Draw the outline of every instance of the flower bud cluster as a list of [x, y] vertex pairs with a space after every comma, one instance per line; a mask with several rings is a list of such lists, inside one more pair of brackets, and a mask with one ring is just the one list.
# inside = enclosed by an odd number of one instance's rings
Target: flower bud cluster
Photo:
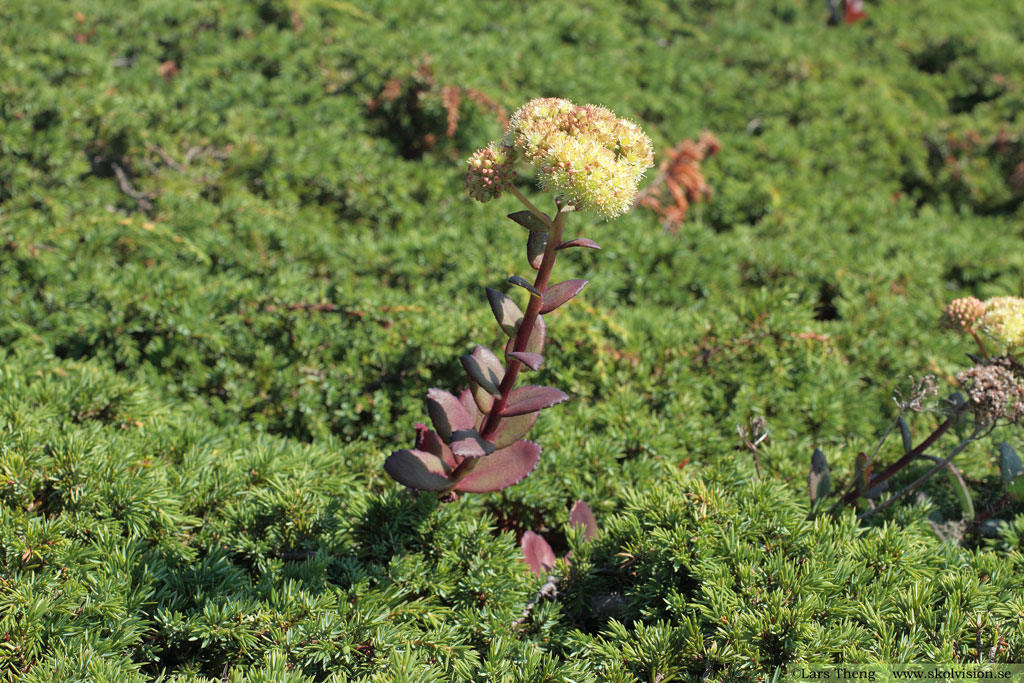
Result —
[[479, 150], [470, 157], [467, 163], [467, 170], [465, 180], [467, 189], [471, 197], [481, 202], [500, 197], [503, 191], [509, 187], [516, 175], [513, 166], [516, 156], [515, 150], [505, 144], [493, 143], [487, 147]]
[[980, 325], [983, 330], [1010, 349], [1024, 345], [1024, 298], [1018, 297], [998, 297], [989, 299], [984, 303], [985, 311], [980, 320]]
[[989, 424], [1004, 418], [1015, 424], [1024, 416], [1024, 369], [1010, 357], [999, 357], [981, 363], [972, 368], [958, 373], [957, 379], [966, 389], [969, 403], [978, 422], [982, 424]]
[[532, 100], [514, 113], [504, 142], [511, 146], [539, 171], [544, 188], [567, 197], [568, 201], [578, 209], [592, 209], [608, 220], [630, 209], [637, 193], [638, 184], [644, 173], [654, 163], [651, 141], [636, 124], [618, 117], [608, 109], [594, 105], [578, 106], [565, 99], [544, 98]]
[[948, 304], [944, 312], [943, 319], [944, 324], [954, 329], [963, 330], [974, 327], [977, 322], [985, 313], [986, 307], [985, 303], [973, 296], [954, 299]]

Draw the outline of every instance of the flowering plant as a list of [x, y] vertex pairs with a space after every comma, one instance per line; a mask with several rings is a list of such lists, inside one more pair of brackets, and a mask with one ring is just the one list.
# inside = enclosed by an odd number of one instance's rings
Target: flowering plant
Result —
[[[543, 410], [570, 398], [557, 388], [533, 385], [515, 387], [521, 371], [541, 368], [547, 328], [543, 317], [576, 296], [588, 281], [575, 279], [549, 284], [558, 252], [568, 248], [601, 248], [586, 237], [561, 241], [568, 214], [576, 210], [592, 210], [607, 220], [623, 213], [633, 205], [640, 179], [653, 162], [652, 142], [636, 125], [597, 105], [576, 105], [565, 99], [547, 98], [530, 101], [513, 115], [503, 139], [475, 152], [467, 162], [466, 186], [470, 196], [484, 203], [509, 191], [527, 207], [507, 217], [528, 230], [527, 249], [528, 262], [537, 273], [532, 283], [518, 274], [507, 280], [530, 295], [524, 312], [509, 295], [487, 287], [486, 294], [495, 318], [508, 339], [502, 358], [482, 345], [460, 359], [468, 377], [468, 386], [456, 395], [434, 387], [427, 392], [427, 408], [433, 428], [417, 423], [415, 448], [395, 451], [385, 461], [385, 471], [396, 480], [413, 489], [435, 491], [447, 498], [458, 492], [492, 492], [511, 486], [529, 475], [538, 464], [541, 448], [525, 438]], [[514, 186], [516, 161], [531, 163], [538, 173], [541, 186], [555, 195], [554, 219], [541, 211]]]
[[[942, 326], [970, 334], [981, 355], [967, 354], [975, 364], [955, 376], [964, 393], [954, 393], [942, 406], [945, 419], [926, 437], [915, 444], [903, 413], [923, 411], [923, 398], [936, 393], [933, 377], [926, 377], [915, 387], [908, 399], [898, 398], [899, 412], [871, 455], [858, 454], [852, 481], [830, 509], [833, 513], [848, 504], [857, 504], [862, 519], [874, 514], [913, 492], [938, 473], [946, 471], [961, 503], [962, 519], [933, 525], [941, 537], [961, 539], [968, 530], [992, 530], [998, 527], [997, 513], [1013, 500], [1024, 500], [1024, 464], [1009, 443], [1002, 441], [997, 447], [1003, 494], [984, 510], [976, 512], [972, 494], [953, 460], [972, 443], [986, 437], [999, 427], [1024, 424], [1024, 366], [1021, 362], [1021, 348], [1024, 344], [1024, 298], [1005, 296], [982, 301], [974, 297], [957, 298], [948, 304], [942, 314]], [[811, 460], [809, 484], [812, 505], [832, 494], [830, 469], [823, 453], [816, 449]], [[878, 472], [872, 472], [872, 462], [889, 434], [898, 427], [901, 435], [903, 456]], [[876, 504], [895, 476], [919, 460], [930, 460], [934, 465], [910, 483]], [[961, 436], [960, 441], [944, 458], [927, 454], [951, 428]]]

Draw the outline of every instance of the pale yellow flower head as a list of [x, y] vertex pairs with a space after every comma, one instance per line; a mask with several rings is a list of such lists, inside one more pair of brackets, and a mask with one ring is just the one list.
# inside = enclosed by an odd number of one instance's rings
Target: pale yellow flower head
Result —
[[979, 321], [984, 331], [1005, 345], [1009, 350], [1024, 345], [1024, 298], [1018, 297], [997, 297], [985, 301], [985, 311]]
[[654, 163], [651, 141], [636, 124], [616, 116], [611, 110], [595, 105], [578, 106], [566, 99], [546, 98], [531, 101], [514, 113], [505, 137], [506, 144], [510, 145], [540, 172], [542, 185], [547, 189], [566, 196], [572, 204], [581, 209], [592, 209], [605, 218], [612, 218], [623, 213], [631, 207], [637, 193], [638, 184], [644, 173]]
[[[651, 141], [636, 124], [618, 117], [608, 109], [594, 105], [577, 106], [568, 100], [556, 98], [543, 98], [530, 101], [513, 114], [501, 148], [509, 150], [508, 157], [519, 156], [537, 168], [543, 188], [564, 196], [578, 209], [592, 209], [607, 220], [621, 214], [633, 205], [642, 175], [653, 163], [653, 153]], [[471, 191], [473, 196], [484, 201], [494, 195], [488, 185], [482, 199]], [[481, 152], [470, 159], [471, 166]]]

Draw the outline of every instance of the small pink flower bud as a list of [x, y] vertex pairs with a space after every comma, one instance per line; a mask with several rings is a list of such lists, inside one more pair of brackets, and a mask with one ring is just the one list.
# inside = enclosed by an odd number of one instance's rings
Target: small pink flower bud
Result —
[[986, 307], [985, 303], [974, 297], [971, 296], [955, 299], [948, 304], [943, 314], [943, 323], [955, 329], [964, 329], [974, 326], [978, 320], [985, 314]]

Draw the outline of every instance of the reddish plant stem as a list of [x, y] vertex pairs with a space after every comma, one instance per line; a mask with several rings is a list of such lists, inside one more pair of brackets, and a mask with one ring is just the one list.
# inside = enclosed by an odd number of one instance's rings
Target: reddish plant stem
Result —
[[[491, 438], [499, 427], [502, 412], [514, 387], [522, 366], [521, 362], [513, 358], [508, 358], [505, 373], [499, 388], [499, 396], [495, 397], [490, 410], [480, 430], [481, 437], [486, 440]], [[567, 213], [560, 210], [553, 223], [538, 272], [533, 285], [543, 296], [546, 291], [557, 256], [555, 249], [560, 242]], [[516, 332], [513, 351], [520, 352], [525, 350], [539, 315], [543, 300], [542, 297], [532, 296]], [[466, 458], [452, 472], [450, 479], [454, 482], [448, 491], [456, 485], [475, 468], [479, 458]]]
[[972, 326], [968, 325], [967, 328], [970, 333], [975, 341], [978, 347], [981, 352], [983, 358], [988, 358], [989, 356], [987, 349], [982, 340]]
[[[500, 413], [504, 409], [522, 366], [520, 361], [510, 357], [504, 377], [499, 388], [500, 395], [496, 397], [482, 429], [481, 435], [485, 440], [494, 434], [500, 422]], [[552, 270], [557, 257], [555, 250], [559, 243], [566, 215], [560, 211], [554, 222], [553, 229], [549, 235], [540, 267], [533, 286], [543, 295], [546, 291]], [[525, 350], [542, 307], [543, 297], [532, 296], [517, 331], [513, 351], [520, 352]]]
[[[956, 410], [954, 415], [948, 418], [917, 446], [903, 455], [900, 459], [890, 465], [880, 473], [870, 479], [868, 489], [869, 490], [886, 481], [933, 445], [952, 425], [954, 421], [966, 407], [966, 403]], [[857, 489], [852, 489], [834, 506], [833, 511], [845, 504], [849, 504], [857, 500], [858, 494]]]
[[1000, 512], [1010, 501], [1009, 493], [1005, 493], [985, 510], [976, 516], [971, 525], [971, 530], [976, 530], [985, 522]]

